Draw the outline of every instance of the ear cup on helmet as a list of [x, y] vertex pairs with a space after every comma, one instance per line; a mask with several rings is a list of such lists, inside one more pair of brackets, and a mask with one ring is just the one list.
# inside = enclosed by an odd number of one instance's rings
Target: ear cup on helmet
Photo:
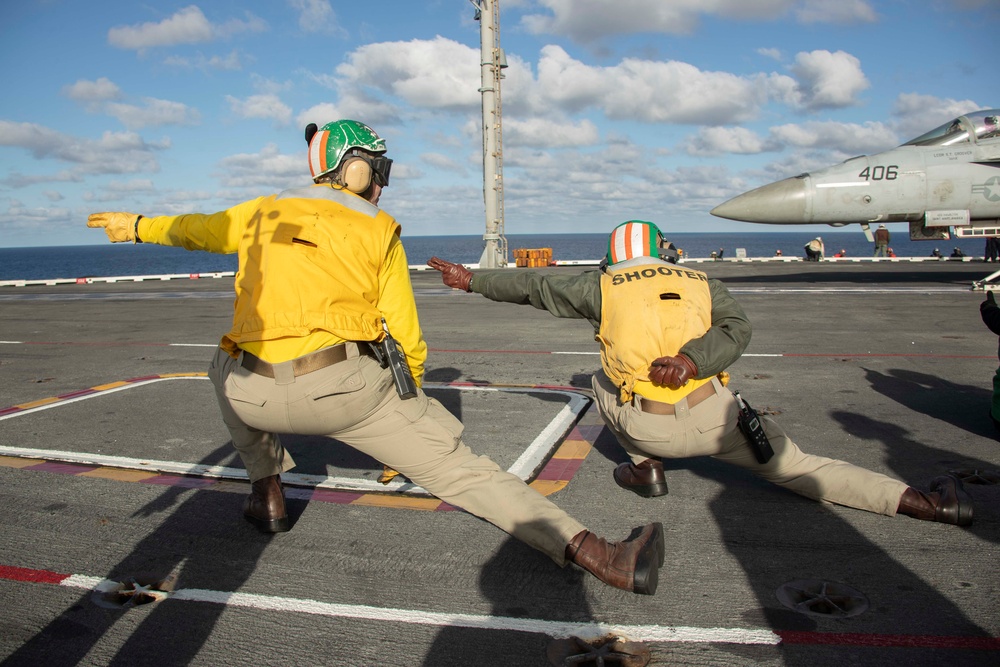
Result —
[[373, 176], [372, 168], [368, 161], [360, 157], [346, 158], [340, 176], [341, 184], [348, 190], [354, 193], [359, 194], [365, 192], [371, 184]]

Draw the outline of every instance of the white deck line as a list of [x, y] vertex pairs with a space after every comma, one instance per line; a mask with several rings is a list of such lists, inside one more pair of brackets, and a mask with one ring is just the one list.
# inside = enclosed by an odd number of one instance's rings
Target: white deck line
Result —
[[[771, 630], [750, 628], [704, 628], [684, 626], [626, 625], [607, 623], [579, 623], [523, 618], [443, 612], [324, 602], [316, 600], [204, 589], [179, 589], [169, 594], [168, 599], [201, 602], [265, 611], [306, 614], [390, 623], [402, 623], [438, 627], [455, 627], [543, 634], [558, 638], [575, 636], [589, 641], [611, 635], [638, 642], [707, 643], [721, 643], [751, 645], [778, 645], [781, 638]], [[59, 586], [104, 592], [116, 590], [120, 582], [83, 575], [73, 574], [60, 582]]]
[[[248, 480], [245, 469], [184, 462], [147, 459], [47, 449], [0, 446], [0, 455], [22, 458], [34, 458], [69, 463], [222, 479]], [[568, 397], [569, 401], [543, 429], [509, 468], [509, 472], [528, 482], [589, 405], [589, 399], [578, 393], [552, 389], [509, 387], [473, 387], [428, 383], [423, 386], [466, 391], [482, 391], [560, 394]], [[387, 484], [358, 478], [282, 473], [282, 481], [292, 486], [361, 492], [390, 492], [408, 495], [431, 496], [420, 486], [396, 479]], [[49, 403], [1, 416], [1, 421], [133, 388], [169, 380], [208, 380], [203, 374], [149, 379]]]

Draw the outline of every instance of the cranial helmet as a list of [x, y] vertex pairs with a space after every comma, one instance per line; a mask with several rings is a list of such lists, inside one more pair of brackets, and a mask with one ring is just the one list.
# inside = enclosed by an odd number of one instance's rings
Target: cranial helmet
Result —
[[306, 139], [309, 145], [309, 163], [312, 176], [314, 180], [339, 168], [342, 163], [355, 156], [362, 159], [355, 167], [349, 164], [343, 172], [358, 172], [342, 174], [343, 184], [355, 193], [366, 190], [372, 179], [384, 188], [387, 184], [392, 160], [382, 157], [373, 158], [358, 151], [381, 156], [386, 150], [385, 141], [370, 127], [358, 121], [345, 119], [329, 123], [318, 129], [315, 124], [310, 124], [306, 129]]
[[618, 225], [612, 232], [609, 239], [609, 247], [606, 259], [607, 265], [612, 265], [638, 257], [650, 257], [676, 263], [678, 258], [678, 253], [674, 245], [665, 239], [655, 224], [643, 221], [633, 220]]

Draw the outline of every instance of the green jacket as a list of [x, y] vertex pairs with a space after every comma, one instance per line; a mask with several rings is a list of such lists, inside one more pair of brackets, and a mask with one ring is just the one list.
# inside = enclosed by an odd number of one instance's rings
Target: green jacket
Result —
[[[587, 271], [573, 276], [547, 275], [517, 270], [483, 272], [475, 275], [470, 286], [471, 290], [495, 301], [529, 305], [549, 312], [557, 317], [587, 319], [594, 327], [595, 333], [599, 330], [602, 308], [602, 297], [600, 285], [600, 271]], [[713, 376], [726, 369], [741, 356], [751, 339], [752, 329], [744, 311], [720, 281], [710, 278], [709, 285], [712, 301], [712, 326], [705, 334], [684, 344], [680, 351], [694, 363], [698, 370], [699, 379]]]

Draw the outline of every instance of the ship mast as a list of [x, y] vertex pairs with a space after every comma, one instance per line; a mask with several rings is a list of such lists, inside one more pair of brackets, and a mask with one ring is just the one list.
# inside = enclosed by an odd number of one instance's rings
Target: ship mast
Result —
[[483, 183], [485, 214], [484, 250], [479, 263], [481, 268], [495, 268], [507, 265], [507, 243], [504, 232], [503, 175], [500, 81], [503, 77], [501, 70], [507, 66], [505, 55], [499, 45], [499, 11], [498, 0], [469, 0], [476, 9], [476, 18], [480, 23], [481, 51], [481, 80], [483, 144]]

